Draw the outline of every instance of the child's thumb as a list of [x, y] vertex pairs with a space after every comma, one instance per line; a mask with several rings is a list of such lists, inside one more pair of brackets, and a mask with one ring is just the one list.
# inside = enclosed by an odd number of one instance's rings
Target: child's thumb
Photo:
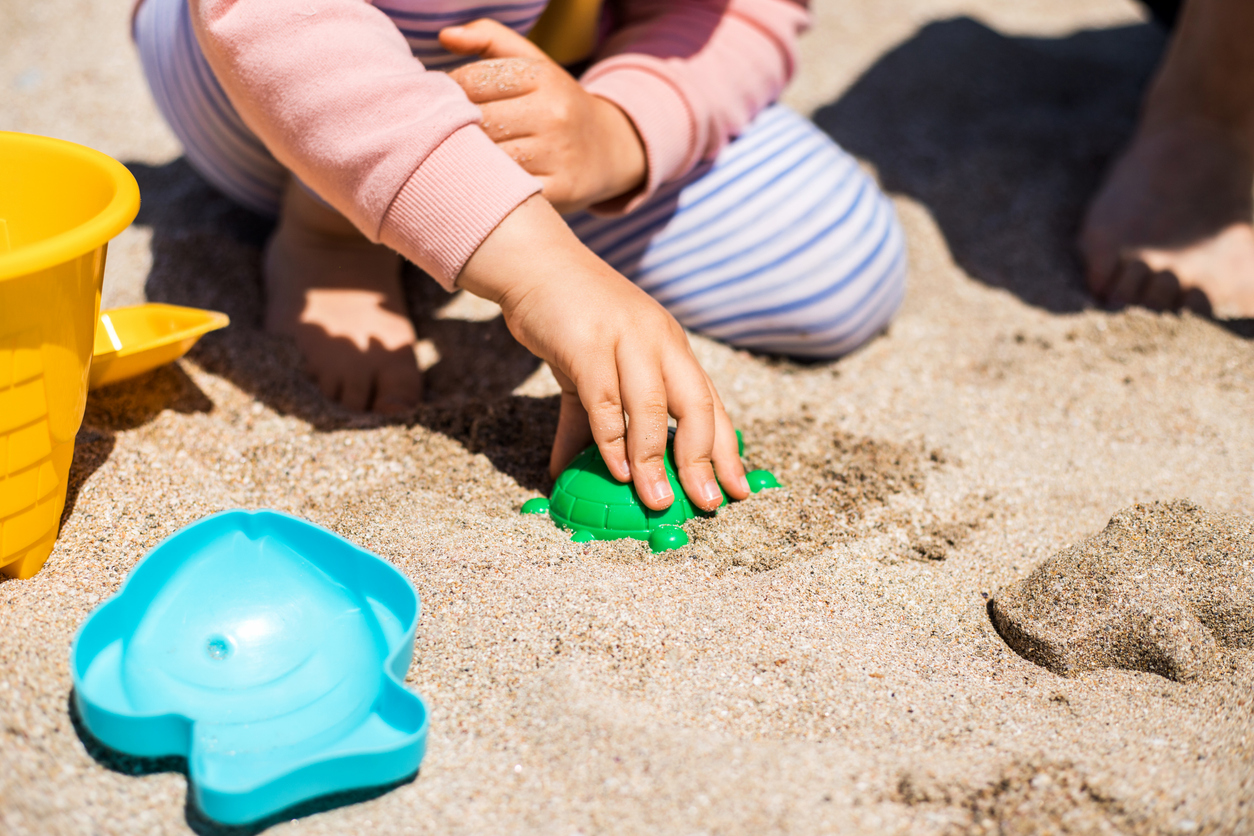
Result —
[[448, 27], [440, 31], [439, 40], [442, 46], [451, 53], [462, 55], [476, 54], [485, 59], [498, 58], [546, 58], [545, 53], [524, 37], [495, 20], [483, 18], [463, 26]]

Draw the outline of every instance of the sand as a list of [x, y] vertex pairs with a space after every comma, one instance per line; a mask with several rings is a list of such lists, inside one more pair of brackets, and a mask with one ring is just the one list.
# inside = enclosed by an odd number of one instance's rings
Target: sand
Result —
[[1024, 657], [1065, 676], [1104, 667], [1144, 671], [1179, 681], [1230, 675], [1241, 662], [1225, 658], [1229, 649], [1254, 649], [1254, 523], [1243, 517], [1210, 514], [1188, 501], [1133, 506], [1115, 515], [1102, 532], [1042, 562], [1025, 578], [998, 592], [990, 604], [990, 616], [1003, 639]]
[[749, 463], [774, 470], [786, 485], [691, 527], [692, 546], [656, 557], [638, 543], [575, 545], [542, 518], [518, 516], [520, 503], [549, 489], [544, 468], [556, 414], [551, 377], [514, 343], [492, 309], [445, 294], [415, 273], [407, 281], [429, 371], [428, 403], [402, 421], [353, 416], [329, 407], [298, 373], [292, 347], [260, 332], [259, 248], [268, 228], [196, 179], [151, 105], [125, 32], [126, 0], [51, 0], [0, 5], [0, 116], [3, 127], [70, 138], [112, 153], [132, 167], [145, 196], [139, 221], [110, 247], [105, 302], [168, 301], [226, 310], [233, 327], [205, 338], [184, 362], [92, 395], [80, 437], [63, 533], [46, 568], [32, 580], [0, 582], [0, 832], [18, 834], [179, 833], [206, 826], [185, 809], [185, 777], [174, 771], [132, 777], [89, 756], [69, 717], [68, 647], [77, 627], [151, 547], [184, 525], [223, 508], [278, 508], [320, 523], [394, 562], [419, 590], [424, 608], [408, 682], [432, 707], [430, 747], [418, 779], [375, 799], [275, 825], [268, 833], [712, 833], [1248, 833], [1254, 830], [1254, 654], [1247, 645], [1222, 646], [1222, 675], [1177, 678], [1115, 666], [1058, 674], [1015, 653], [992, 626], [988, 603], [1134, 505], [1185, 499], [1229, 521], [1254, 518], [1254, 327], [1181, 316], [1095, 310], [1084, 294], [1071, 242], [1083, 200], [1126, 135], [1163, 38], [1125, 0], [894, 0], [821, 3], [790, 98], [874, 169], [892, 195], [909, 237], [911, 282], [906, 304], [889, 332], [841, 362], [805, 366], [755, 357], [694, 336], [694, 346], [746, 437]]

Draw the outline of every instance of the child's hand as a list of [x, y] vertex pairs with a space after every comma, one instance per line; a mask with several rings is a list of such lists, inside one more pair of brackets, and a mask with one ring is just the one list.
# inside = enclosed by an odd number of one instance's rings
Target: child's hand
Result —
[[439, 33], [442, 47], [457, 55], [479, 54], [485, 59], [450, 72], [483, 114], [483, 130], [521, 166], [544, 182], [543, 195], [563, 214], [628, 194], [644, 184], [646, 160], [642, 143], [631, 121], [617, 106], [590, 93], [531, 42], [494, 20], [482, 19], [464, 26], [446, 28]]
[[668, 413], [678, 419], [672, 454], [684, 492], [703, 510], [713, 510], [722, 502], [718, 484], [735, 500], [750, 495], [733, 427], [710, 380], [699, 365], [679, 324], [654, 300], [598, 258], [579, 241], [558, 214], [538, 195], [520, 205], [488, 236], [464, 267], [456, 284], [500, 304], [510, 330], [523, 345], [548, 362], [562, 388], [561, 412], [550, 467], [554, 478], [589, 441], [595, 441], [611, 473], [621, 481], [633, 481], [644, 504], [657, 511], [668, 507], [674, 499], [664, 468]]

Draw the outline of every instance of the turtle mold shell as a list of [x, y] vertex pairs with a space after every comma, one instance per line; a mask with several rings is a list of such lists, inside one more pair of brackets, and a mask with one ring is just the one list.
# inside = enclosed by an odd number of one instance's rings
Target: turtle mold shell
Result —
[[557, 479], [549, 503], [549, 516], [561, 528], [577, 532], [585, 532], [594, 539], [607, 540], [628, 537], [648, 541], [652, 532], [660, 526], [679, 526], [696, 516], [708, 516], [692, 504], [680, 485], [668, 446], [664, 458], [665, 468], [675, 499], [666, 510], [652, 511], [640, 501], [632, 484], [618, 482], [609, 471], [596, 446], [591, 446], [583, 451]]

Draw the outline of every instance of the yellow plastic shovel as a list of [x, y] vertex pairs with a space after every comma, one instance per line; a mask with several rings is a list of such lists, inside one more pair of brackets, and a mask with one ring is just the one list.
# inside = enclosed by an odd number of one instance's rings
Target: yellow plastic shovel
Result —
[[95, 333], [94, 348], [89, 377], [89, 388], [94, 389], [141, 374], [182, 357], [204, 334], [228, 326], [230, 318], [219, 312], [159, 303], [149, 303], [135, 306], [111, 309], [102, 312]]

